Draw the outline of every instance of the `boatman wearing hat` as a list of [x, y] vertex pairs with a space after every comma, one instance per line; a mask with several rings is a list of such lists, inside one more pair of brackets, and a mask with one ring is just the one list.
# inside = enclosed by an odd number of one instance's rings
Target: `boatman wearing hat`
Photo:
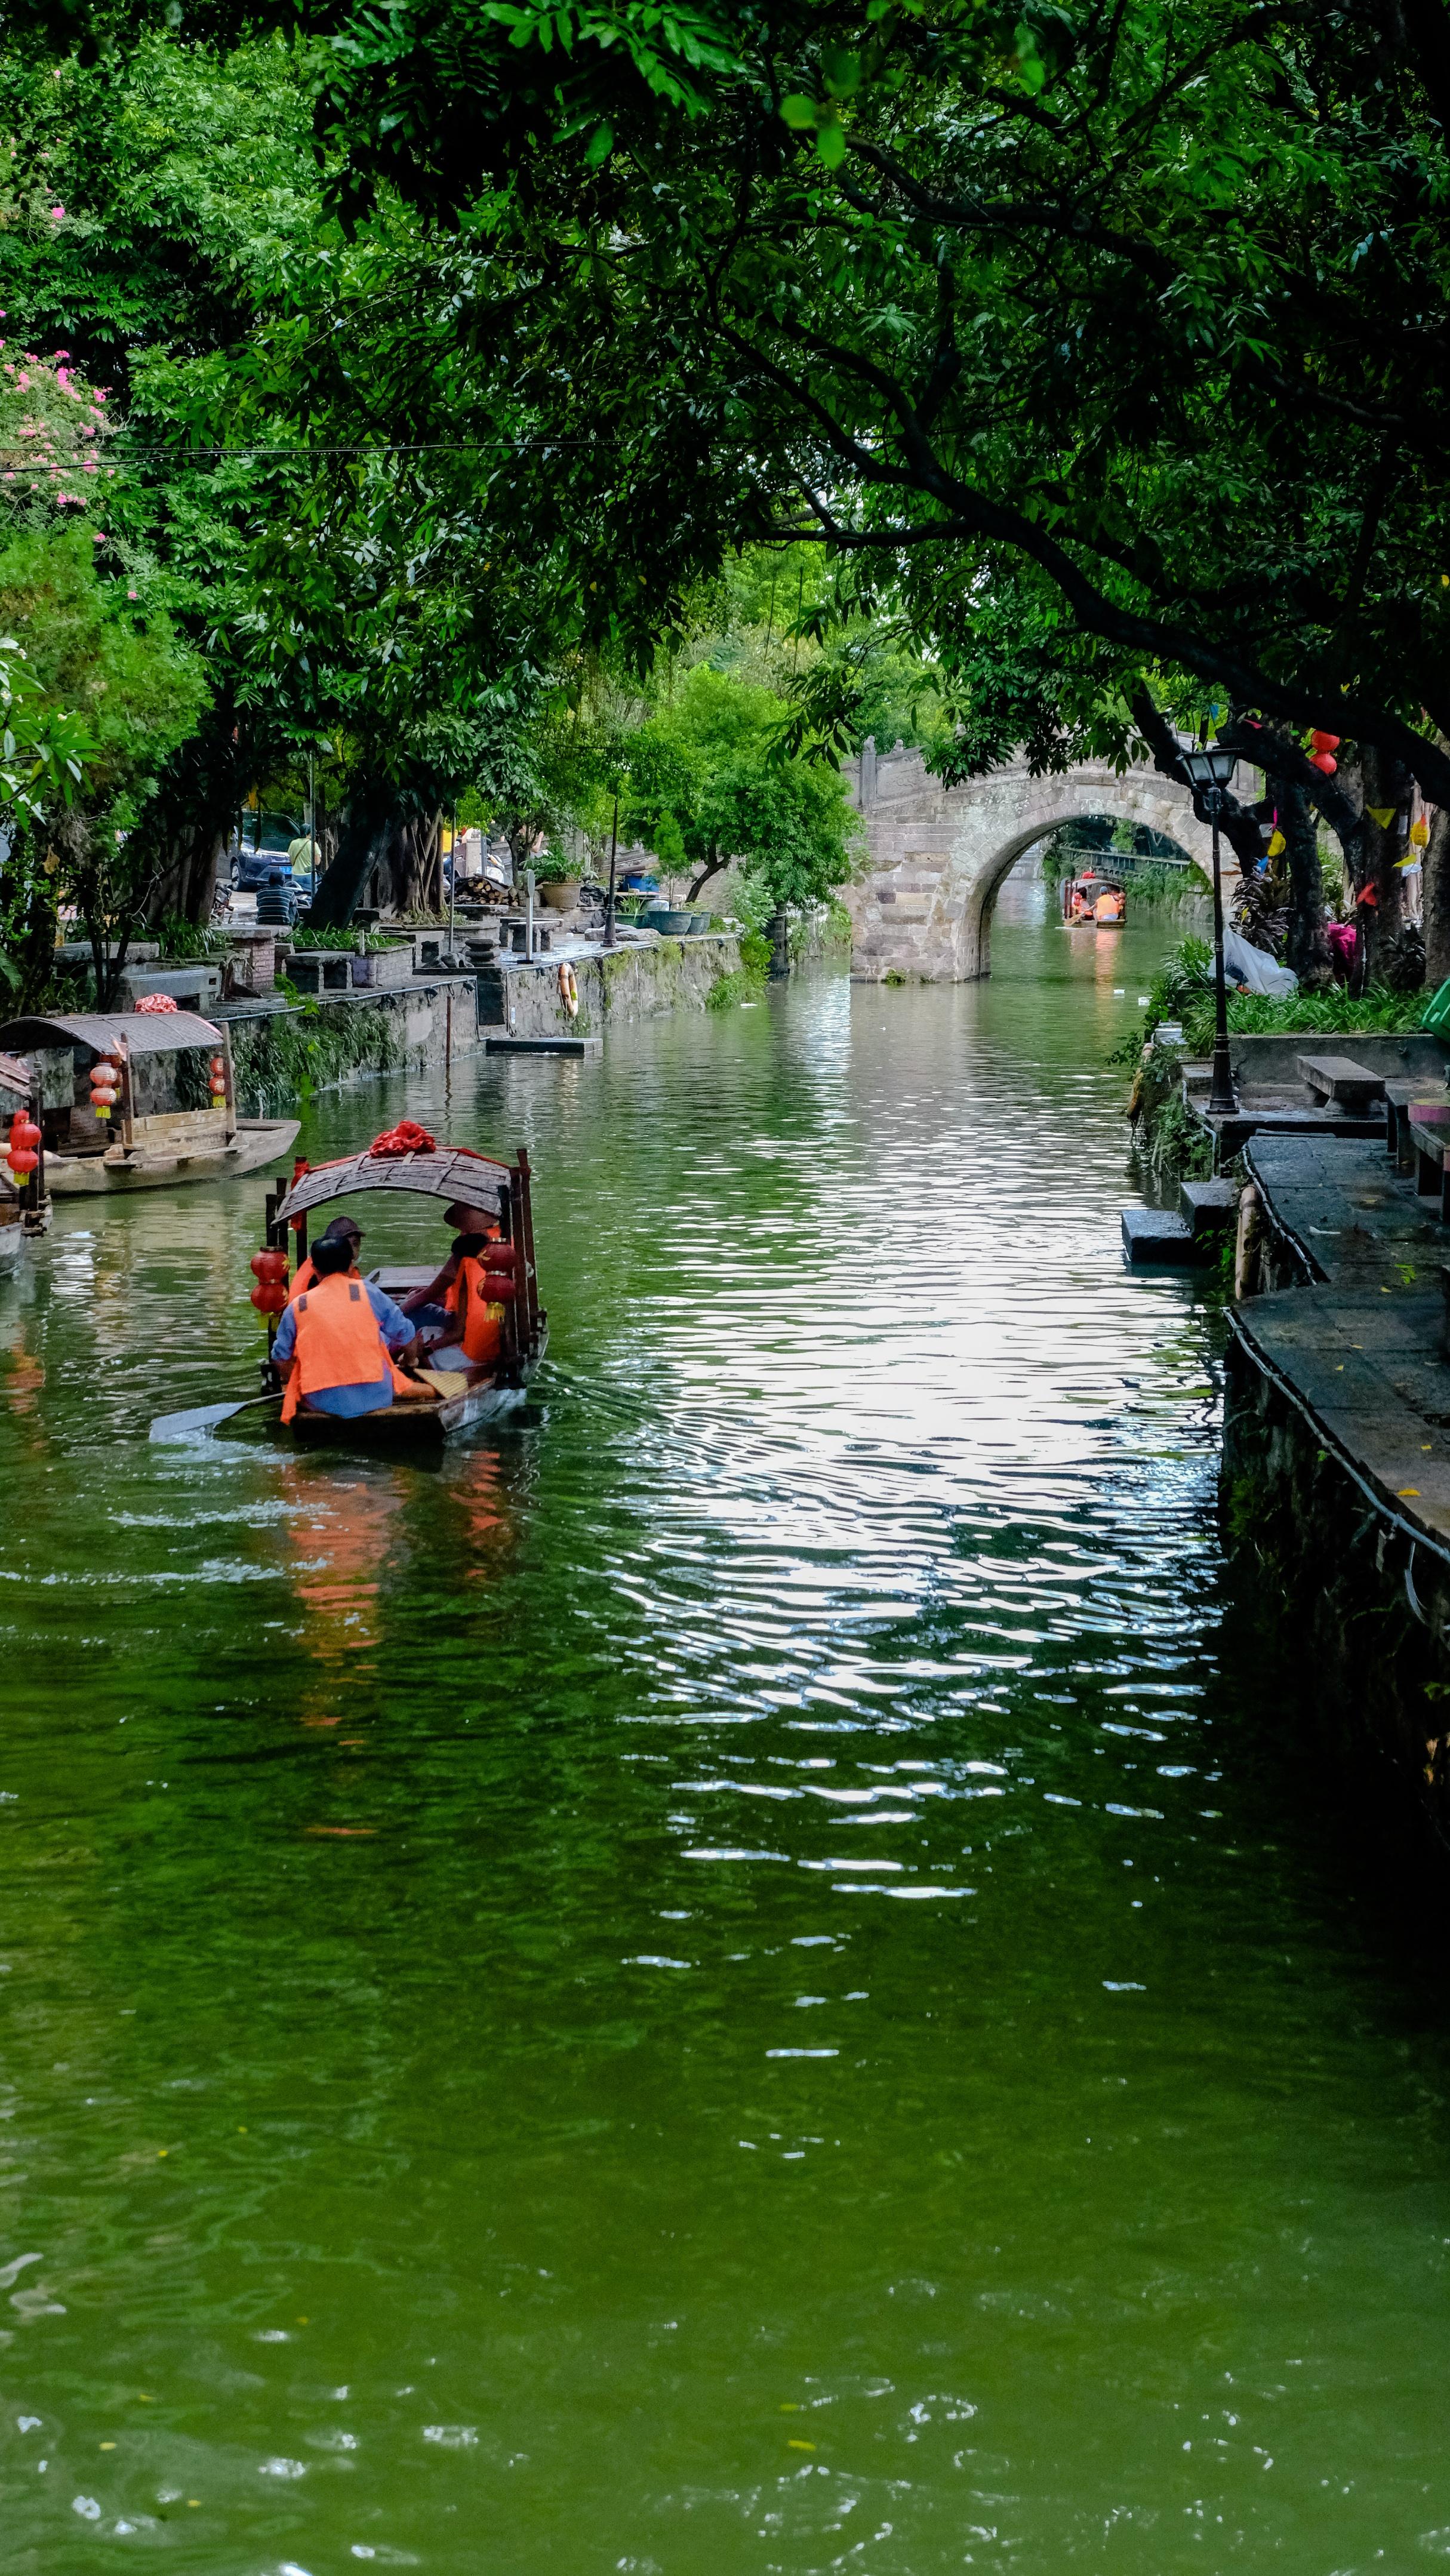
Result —
[[497, 1240], [501, 1229], [496, 1214], [459, 1202], [450, 1203], [444, 1211], [444, 1221], [455, 1229], [454, 1241], [443, 1267], [428, 1284], [413, 1291], [403, 1302], [403, 1310], [416, 1326], [437, 1333], [455, 1325], [459, 1303], [459, 1278], [462, 1262], [489, 1240]]
[[279, 1324], [271, 1355], [284, 1377], [283, 1421], [291, 1421], [299, 1406], [347, 1419], [389, 1406], [396, 1396], [423, 1392], [394, 1365], [395, 1357], [412, 1358], [418, 1342], [409, 1320], [383, 1291], [355, 1275], [352, 1243], [346, 1234], [328, 1234], [319, 1241], [312, 1256], [313, 1281], [291, 1301]]
[[[358, 1256], [363, 1238], [361, 1229], [352, 1217], [340, 1216], [331, 1221], [321, 1238], [322, 1242], [345, 1241], [349, 1247], [350, 1261], [354, 1274], [358, 1276]], [[293, 1280], [289, 1304], [315, 1283], [318, 1276], [314, 1252], [300, 1264]]]

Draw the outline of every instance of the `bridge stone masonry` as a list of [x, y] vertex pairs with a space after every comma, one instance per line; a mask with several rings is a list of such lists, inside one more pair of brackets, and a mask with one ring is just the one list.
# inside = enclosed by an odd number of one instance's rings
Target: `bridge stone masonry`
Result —
[[[869, 738], [859, 759], [844, 771], [864, 828], [866, 853], [860, 874], [840, 891], [853, 919], [852, 976], [876, 983], [891, 975], [913, 981], [969, 981], [990, 975], [990, 916], [1001, 885], [1019, 857], [1063, 823], [1096, 815], [1141, 824], [1171, 840], [1209, 876], [1212, 833], [1194, 816], [1190, 793], [1147, 766], [1120, 773], [1106, 765], [1085, 765], [1057, 775], [1035, 776], [1019, 761], [951, 790], [929, 773], [920, 752], [897, 749], [879, 758]], [[1234, 781], [1234, 793], [1250, 801], [1260, 792], [1254, 772], [1242, 767]], [[1237, 867], [1226, 841], [1220, 848], [1227, 898]]]

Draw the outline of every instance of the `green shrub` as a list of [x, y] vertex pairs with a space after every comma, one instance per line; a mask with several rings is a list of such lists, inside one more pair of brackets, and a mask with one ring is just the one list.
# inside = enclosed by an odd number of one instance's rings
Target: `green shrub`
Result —
[[[1428, 998], [1423, 990], [1405, 993], [1374, 984], [1360, 997], [1352, 997], [1346, 987], [1337, 986], [1323, 992], [1294, 993], [1283, 996], [1259, 995], [1230, 990], [1227, 998], [1229, 1030], [1239, 1034], [1401, 1033], [1419, 1028]], [[1183, 1015], [1187, 1050], [1194, 1055], [1208, 1055], [1213, 1043], [1213, 1000], [1211, 991], [1195, 997]]]
[[155, 938], [162, 958], [178, 960], [221, 957], [227, 953], [231, 943], [231, 935], [226, 929], [192, 923], [174, 914], [157, 926], [153, 932], [143, 931], [138, 936]]

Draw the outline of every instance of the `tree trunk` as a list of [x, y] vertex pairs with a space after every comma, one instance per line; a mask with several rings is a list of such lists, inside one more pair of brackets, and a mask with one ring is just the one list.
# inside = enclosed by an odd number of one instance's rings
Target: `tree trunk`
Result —
[[441, 841], [441, 808], [428, 815], [414, 813], [398, 822], [384, 857], [378, 864], [377, 894], [380, 905], [400, 911], [423, 907], [431, 901], [436, 877], [435, 853]]
[[336, 853], [320, 882], [308, 923], [313, 928], [345, 928], [350, 922], [375, 867], [387, 860], [397, 817], [394, 792], [380, 779], [365, 779], [355, 786], [348, 800], [338, 837]]
[[[1404, 764], [1371, 744], [1364, 744], [1360, 754], [1364, 815], [1364, 874], [1358, 889], [1366, 955], [1365, 981], [1396, 981], [1403, 931], [1403, 876], [1396, 863], [1408, 849], [1408, 820], [1413, 782]], [[1389, 822], [1376, 820], [1376, 813], [1391, 813]]]
[[1450, 976], [1450, 808], [1436, 808], [1425, 853], [1423, 873], [1427, 984], [1435, 989]]
[[139, 825], [135, 853], [154, 869], [155, 881], [147, 901], [146, 918], [155, 925], [175, 916], [194, 924], [209, 921], [213, 910], [218, 869], [245, 792], [272, 749], [226, 699], [210, 708], [197, 733], [171, 757]]
[[1301, 989], [1312, 991], [1328, 990], [1334, 979], [1324, 914], [1323, 884], [1315, 814], [1302, 787], [1293, 780], [1275, 782], [1280, 828], [1284, 833], [1291, 891], [1286, 961], [1298, 976]]

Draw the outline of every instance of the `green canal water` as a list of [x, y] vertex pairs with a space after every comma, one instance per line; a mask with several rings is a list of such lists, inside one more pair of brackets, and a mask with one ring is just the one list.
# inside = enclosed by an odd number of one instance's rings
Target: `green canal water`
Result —
[[[351, 1149], [406, 1108], [461, 1142], [532, 1148], [552, 1355], [523, 1420], [426, 1470], [230, 1445], [148, 1447], [149, 1414], [246, 1387], [257, 1350], [245, 1294], [260, 1186], [67, 1208], [22, 1283], [0, 1287], [5, 1575], [0, 1780], [0, 2567], [63, 2576], [136, 2556], [209, 2576], [342, 2576], [361, 2565], [508, 2576], [927, 2576], [961, 2568], [1344, 2572], [1450, 2554], [1450, 2150], [1443, 1970], [1323, 1784], [1334, 1759], [1292, 1715], [1274, 1664], [1226, 1619], [1216, 1541], [1213, 1328], [1186, 1282], [1124, 1276], [1122, 1082], [1101, 1060], [1132, 1019], [1154, 944], [1003, 927], [989, 988], [880, 993], [822, 974], [750, 1010], [615, 1033], [602, 1065], [487, 1062], [326, 1099], [303, 1137], [314, 1154]], [[397, 1209], [371, 1227], [369, 1254], [417, 1252]]]

